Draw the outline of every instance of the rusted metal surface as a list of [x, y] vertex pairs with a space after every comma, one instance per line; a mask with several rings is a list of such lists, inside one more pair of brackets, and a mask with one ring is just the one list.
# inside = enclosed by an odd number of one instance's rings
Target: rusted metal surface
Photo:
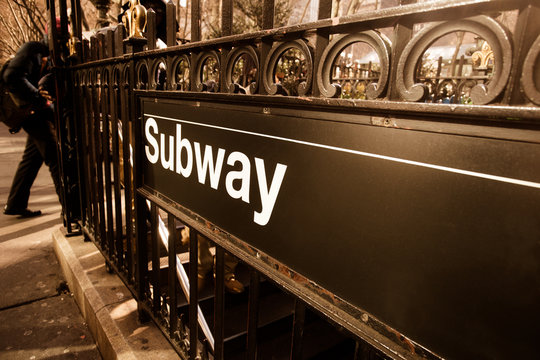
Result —
[[197, 229], [200, 233], [214, 241], [217, 245], [234, 254], [258, 271], [274, 281], [295, 296], [299, 297], [309, 305], [323, 314], [331, 321], [355, 334], [362, 334], [362, 338], [369, 344], [387, 356], [397, 359], [439, 359], [439, 357], [383, 323], [367, 312], [352, 305], [291, 269], [284, 264], [227, 233], [189, 210], [149, 189], [142, 188], [137, 191], [145, 198], [156, 204], [160, 207], [169, 209], [173, 215], [184, 220], [187, 226]]

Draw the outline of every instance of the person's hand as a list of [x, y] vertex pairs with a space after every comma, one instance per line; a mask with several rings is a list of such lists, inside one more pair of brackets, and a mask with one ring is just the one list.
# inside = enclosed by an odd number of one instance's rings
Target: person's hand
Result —
[[42, 97], [49, 102], [52, 102], [53, 100], [52, 96], [48, 93], [48, 91], [42, 88], [40, 88], [39, 91], [40, 96]]

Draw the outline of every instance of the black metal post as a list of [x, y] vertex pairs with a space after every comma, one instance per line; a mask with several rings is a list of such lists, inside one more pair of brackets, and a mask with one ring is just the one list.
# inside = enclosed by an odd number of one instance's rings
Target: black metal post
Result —
[[199, 234], [194, 229], [190, 228], [189, 233], [190, 238], [189, 255], [189, 298], [190, 296], [189, 305], [189, 341], [190, 345], [189, 352], [190, 359], [196, 359], [198, 353], [197, 349], [198, 345], [198, 238]]
[[303, 340], [305, 317], [306, 311], [305, 304], [300, 300], [296, 298], [295, 304], [295, 308], [293, 324], [292, 340], [291, 351], [291, 360], [298, 360], [302, 359]]
[[216, 245], [215, 268], [215, 286], [214, 309], [214, 342], [215, 340], [214, 357], [215, 360], [224, 360], [224, 355], [224, 303], [225, 298], [224, 295], [224, 256], [225, 252], [223, 248]]
[[177, 246], [177, 239], [175, 219], [172, 214], [168, 213], [168, 229], [169, 233], [168, 244], [168, 284], [169, 306], [170, 307], [169, 314], [169, 335], [173, 340], [178, 329], [178, 314], [177, 287], [178, 282], [176, 269], [177, 265], [177, 259], [176, 255], [177, 251], [176, 244]]
[[260, 275], [255, 269], [251, 269], [250, 274], [250, 282], [248, 306], [247, 342], [247, 360], [257, 360], [257, 338], [258, 326], [259, 304], [260, 282]]
[[159, 236], [158, 209], [153, 202], [151, 205], [150, 217], [151, 235], [150, 233], [151, 245], [152, 273], [152, 289], [153, 287], [152, 306], [153, 312], [155, 316], [158, 316], [161, 308], [161, 298], [160, 275], [160, 271]]

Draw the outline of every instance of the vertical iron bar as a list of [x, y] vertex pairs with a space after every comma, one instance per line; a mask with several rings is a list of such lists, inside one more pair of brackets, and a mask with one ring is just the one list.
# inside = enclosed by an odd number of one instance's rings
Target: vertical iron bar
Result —
[[90, 161], [89, 165], [90, 177], [89, 181], [92, 191], [92, 206], [93, 222], [92, 226], [94, 233], [94, 239], [97, 246], [101, 248], [99, 230], [99, 209], [98, 202], [97, 183], [95, 180], [97, 176], [96, 173], [97, 160], [96, 151], [96, 145], [94, 133], [95, 133], [94, 107], [95, 89], [95, 76], [88, 80], [90, 82], [88, 91], [89, 95], [88, 108], [88, 129], [89, 149]]
[[168, 213], [168, 229], [169, 233], [168, 244], [168, 290], [170, 311], [169, 312], [169, 335], [171, 339], [174, 339], [178, 323], [178, 316], [177, 309], [178, 305], [177, 296], [177, 287], [178, 281], [176, 273], [177, 259], [176, 255], [177, 251], [176, 247], [177, 241], [175, 218], [172, 214]]
[[160, 260], [158, 236], [158, 211], [156, 206], [153, 202], [151, 205], [150, 225], [151, 239], [151, 249], [152, 269], [153, 305], [153, 309], [154, 315], [159, 316], [160, 313], [161, 303], [160, 270]]
[[105, 43], [105, 36], [103, 33], [99, 33], [96, 35], [98, 47], [97, 52], [98, 59], [100, 60], [105, 58], [105, 48], [106, 50]]
[[156, 33], [156, 14], [154, 10], [150, 8], [150, 9], [147, 10], [147, 30], [146, 34], [147, 40], [147, 46], [148, 50], [154, 50], [156, 47], [157, 34]]
[[353, 360], [370, 360], [371, 358], [371, 354], [372, 354], [370, 346], [368, 346], [365, 342], [361, 340], [357, 340], [355, 346], [355, 350]]
[[[115, 30], [115, 52], [114, 50], [115, 55], [113, 56], [120, 56], [124, 55], [124, 40], [126, 33], [125, 28], [123, 24], [118, 24]], [[122, 73], [120, 73], [119, 80], [119, 85], [120, 85], [122, 77]]]
[[191, 42], [196, 42], [201, 40], [201, 30], [200, 23], [201, 13], [200, 4], [200, 0], [192, 0], [191, 3]]
[[118, 269], [124, 269], [124, 263], [123, 229], [121, 199], [120, 172], [119, 140], [118, 127], [119, 122], [118, 117], [118, 106], [120, 102], [120, 74], [117, 68], [115, 71], [113, 66], [110, 78], [109, 89], [110, 98], [111, 120], [112, 152], [113, 171], [114, 181], [114, 201], [115, 209], [114, 213], [115, 225], [115, 252]]
[[224, 256], [225, 252], [223, 248], [217, 245], [216, 244], [215, 281], [214, 313], [214, 337], [215, 341], [214, 360], [224, 360], [224, 262]]
[[[258, 75], [258, 93], [264, 95], [268, 95], [263, 84], [263, 73], [262, 68], [264, 65], [270, 51], [273, 43], [271, 38], [263, 38], [260, 49], [260, 68], [257, 73]], [[274, 13], [274, 0], [263, 0], [263, 18], [262, 29], [273, 29]]]
[[82, 82], [82, 74], [79, 74], [77, 84], [75, 91], [73, 91], [71, 100], [73, 103], [73, 115], [75, 118], [74, 124], [76, 137], [77, 165], [77, 171], [79, 183], [79, 198], [81, 221], [80, 222], [81, 230], [85, 223], [85, 219], [89, 216], [88, 209], [89, 196], [87, 182], [86, 182], [89, 178], [85, 171], [87, 162], [86, 138], [87, 138], [85, 129], [86, 127], [86, 123], [84, 107], [86, 97], [84, 95], [84, 88]]
[[[201, 32], [200, 23], [200, 0], [193, 0], [191, 3], [191, 42], [195, 42], [200, 41], [200, 30]], [[199, 75], [196, 70], [197, 68], [197, 63], [198, 55], [196, 51], [193, 51], [191, 55], [190, 68], [190, 91], [197, 91], [196, 84], [196, 80]]]
[[[389, 100], [399, 101], [401, 98], [399, 94], [399, 91], [396, 86], [397, 70], [398, 62], [405, 47], [411, 39], [413, 35], [413, 30], [414, 22], [410, 20], [400, 20], [395, 26], [393, 32], [391, 62], [389, 85], [387, 93]], [[404, 5], [416, 3], [418, 0], [400, 0], [400, 5]]]
[[166, 42], [167, 46], [172, 46], [176, 45], [176, 33], [177, 29], [176, 14], [176, 8], [172, 1], [168, 0], [166, 6], [166, 27], [167, 31], [166, 36]]
[[262, 26], [263, 30], [270, 29], [272, 29], [274, 25], [275, 5], [275, 0], [263, 0], [263, 17], [262, 22], [263, 20]]
[[88, 39], [83, 39], [82, 42], [82, 62], [88, 62], [91, 58], [90, 41], [86, 40]]
[[[143, 180], [141, 171], [137, 171], [141, 167], [142, 157], [142, 146], [133, 146], [133, 167], [132, 172], [130, 166], [130, 138], [129, 120], [133, 118], [134, 144], [142, 144], [142, 137], [140, 125], [137, 120], [140, 113], [134, 92], [129, 84], [135, 84], [136, 80], [136, 62], [132, 53], [129, 63], [129, 80], [126, 85], [126, 105], [129, 111], [123, 119], [127, 120], [123, 123], [124, 139], [124, 167], [128, 170], [125, 179], [127, 197], [126, 195], [126, 212], [132, 214], [127, 209], [131, 208], [133, 198], [135, 208], [134, 210], [136, 215], [135, 220], [136, 258], [137, 257], [135, 278], [137, 284], [138, 296], [139, 316], [142, 321], [148, 320], [147, 314], [141, 304], [147, 300], [148, 280], [148, 267], [147, 224], [146, 226], [148, 212], [145, 198], [137, 193], [137, 189], [142, 186]], [[128, 218], [129, 228], [131, 225], [132, 218]], [[153, 222], [152, 226], [157, 227], [157, 222]], [[131, 183], [131, 173], [133, 173], [133, 183]], [[133, 45], [132, 49], [137, 48]]]
[[[59, 41], [55, 44], [53, 56], [54, 72], [57, 92], [55, 105], [56, 109], [55, 113], [57, 138], [59, 140], [56, 147], [58, 159], [59, 174], [63, 185], [60, 190], [61, 192], [61, 200], [63, 208], [63, 219], [69, 233], [72, 233], [71, 224], [71, 201], [67, 201], [69, 181], [66, 172], [66, 167], [68, 159], [67, 154], [68, 148], [67, 129], [69, 125], [64, 123], [66, 122], [64, 101], [66, 81], [65, 65], [63, 59], [67, 59], [67, 48], [66, 44], [67, 38], [67, 5], [66, 0], [59, 0], [60, 34], [56, 33], [56, 37]], [[54, 25], [54, 30], [57, 31], [56, 20]]]
[[[221, 36], [227, 36], [232, 34], [232, 0], [221, 0], [222, 7], [221, 18], [221, 29], [222, 33]], [[227, 67], [227, 59], [231, 46], [222, 46], [220, 53], [221, 58], [220, 65], [220, 73], [221, 75], [219, 79], [219, 91], [226, 93], [228, 92], [226, 75]]]
[[99, 225], [100, 243], [103, 250], [107, 249], [107, 240], [105, 224], [105, 212], [103, 174], [103, 146], [101, 138], [102, 127], [102, 118], [103, 114], [101, 114], [100, 103], [102, 99], [98, 94], [98, 89], [100, 89], [103, 74], [100, 71], [100, 84], [97, 83], [97, 72], [96, 75], [94, 93], [93, 111], [94, 117], [94, 130], [95, 148], [96, 172], [97, 176], [96, 181], [97, 188], [99, 216]]
[[137, 250], [136, 254], [137, 258], [136, 267], [136, 273], [135, 275], [137, 283], [137, 301], [139, 313], [139, 318], [143, 323], [148, 319], [148, 315], [141, 304], [147, 301], [148, 297], [148, 254], [147, 237], [148, 229], [146, 221], [148, 210], [147, 212], [145, 200], [142, 196], [137, 196], [136, 209], [135, 208], [136, 216], [136, 230], [135, 235], [137, 243]]
[[258, 325], [259, 303], [260, 281], [260, 275], [256, 270], [252, 269], [250, 271], [250, 282], [248, 306], [247, 342], [247, 360], [257, 360], [257, 335]]
[[90, 60], [93, 61], [98, 60], [98, 40], [96, 36], [95, 35], [90, 38], [90, 51], [89, 56], [90, 54]]
[[48, 25], [49, 43], [49, 47], [51, 50], [51, 56], [54, 65], [57, 65], [57, 60], [60, 59], [58, 35], [56, 28], [56, 0], [47, 0], [47, 7], [49, 16], [48, 19]]
[[198, 321], [197, 317], [198, 309], [197, 310], [198, 302], [198, 240], [199, 234], [192, 227], [189, 230], [190, 243], [189, 258], [189, 282], [190, 286], [189, 315], [189, 331], [190, 329], [189, 340], [190, 346], [189, 353], [190, 359], [195, 359], [197, 355], [198, 331]]
[[[314, 73], [318, 69], [323, 53], [327, 46], [329, 42], [329, 29], [318, 29], [316, 33], [315, 47], [313, 69]], [[325, 19], [331, 17], [332, 4], [332, 0], [319, 0], [318, 17], [319, 20]], [[317, 80], [317, 76], [313, 76], [313, 81], [312, 92], [313, 96], [320, 96], [320, 92], [318, 86]]]
[[133, 219], [138, 215], [133, 211], [135, 203], [132, 193], [133, 189], [131, 165], [131, 155], [130, 144], [131, 140], [130, 131], [130, 123], [129, 98], [131, 90], [129, 83], [134, 80], [134, 68], [134, 61], [130, 61], [128, 66], [124, 69], [127, 71], [128, 78], [126, 82], [124, 71], [120, 74], [121, 80], [121, 102], [122, 136], [123, 158], [124, 185], [126, 238], [128, 269], [128, 278], [133, 281], [132, 277], [136, 276], [134, 256], [132, 249], [136, 240], [133, 227], [134, 225]]
[[92, 97], [92, 86], [89, 79], [89, 75], [87, 72], [86, 83], [83, 89], [84, 93], [83, 102], [83, 134], [84, 158], [87, 162], [84, 164], [85, 180], [87, 191], [87, 219], [89, 228], [93, 229], [95, 239], [97, 242], [97, 231], [95, 230], [97, 225], [97, 219], [95, 203], [96, 196], [95, 193], [95, 182], [91, 181], [91, 179], [95, 179], [93, 168], [94, 161], [93, 156], [93, 143], [91, 134], [93, 133], [91, 109]]
[[71, 0], [72, 21], [71, 25], [73, 28], [73, 32], [74, 36], [81, 40], [82, 36], [82, 28], [81, 9], [80, 0]]
[[[110, 262], [116, 262], [114, 249], [115, 249], [113, 222], [112, 186], [111, 175], [110, 144], [109, 142], [110, 136], [110, 98], [109, 85], [111, 80], [107, 68], [103, 68], [101, 76], [101, 108], [102, 132], [101, 136], [102, 142], [102, 148], [105, 187], [106, 213], [106, 225], [107, 247]], [[106, 78], [106, 72], [108, 78]]]
[[105, 36], [106, 56], [107, 58], [111, 58], [114, 57], [115, 42], [114, 31], [109, 29], [106, 33]]
[[231, 0], [222, 0], [221, 28], [222, 32], [222, 36], [227, 36], [232, 34], [233, 16], [233, 1]]
[[[266, 91], [263, 85], [263, 73], [262, 68], [271, 49], [272, 45], [272, 38], [263, 38], [260, 49], [260, 64], [261, 68], [258, 72], [258, 90], [260, 94], [266, 95]], [[274, 16], [275, 0], [263, 0], [263, 10], [262, 29], [264, 30], [273, 28], [274, 20]]]
[[67, 5], [67, 0], [59, 0], [60, 23], [60, 29], [61, 33], [58, 37], [60, 41], [60, 51], [62, 54], [64, 59], [67, 58], [68, 52], [67, 45], [66, 45], [68, 38], [68, 28]]
[[295, 301], [295, 308], [293, 324], [292, 341], [291, 349], [291, 353], [290, 360], [298, 360], [302, 359], [303, 342], [303, 338], [305, 318], [305, 314], [306, 310], [305, 305], [298, 297]]

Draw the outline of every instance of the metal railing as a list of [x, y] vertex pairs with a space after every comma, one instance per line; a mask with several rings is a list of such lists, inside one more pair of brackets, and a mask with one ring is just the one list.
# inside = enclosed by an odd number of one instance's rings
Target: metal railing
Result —
[[[173, 99], [195, 102], [219, 102], [245, 106], [252, 102], [259, 104], [268, 115], [275, 108], [293, 108], [305, 112], [319, 111], [321, 119], [331, 119], [331, 114], [352, 115], [357, 115], [350, 123], [386, 128], [404, 128], [422, 131], [437, 131], [476, 137], [480, 127], [489, 138], [538, 143], [540, 92], [536, 75], [540, 56], [540, 28], [536, 18], [540, 11], [535, 1], [468, 0], [415, 2], [402, 0], [402, 5], [339, 18], [330, 18], [332, 1], [319, 0], [319, 21], [275, 29], [272, 25], [274, 0], [263, 1], [263, 30], [248, 34], [232, 35], [232, 0], [222, 0], [222, 38], [200, 41], [200, 1], [192, 2], [191, 41], [181, 45], [176, 42], [176, 8], [169, 2], [166, 9], [167, 48], [156, 49], [156, 16], [148, 10], [145, 38], [129, 37], [123, 24], [99, 32], [88, 41], [75, 42], [75, 51], [60, 70], [67, 87], [62, 103], [73, 106], [73, 118], [69, 124], [70, 135], [61, 135], [69, 146], [76, 147], [78, 158], [78, 181], [64, 177], [66, 186], [74, 182], [80, 186], [80, 223], [83, 232], [102, 252], [110, 269], [118, 274], [136, 295], [142, 316], [149, 315], [161, 327], [181, 356], [192, 359], [199, 357], [221, 359], [224, 355], [224, 253], [228, 252], [240, 259], [251, 271], [246, 342], [246, 354], [251, 360], [257, 357], [258, 292], [261, 275], [297, 299], [291, 333], [291, 358], [301, 358], [303, 326], [306, 306], [341, 329], [356, 342], [354, 359], [370, 359], [374, 356], [396, 359], [440, 358], [437, 354], [453, 356], [451, 349], [419, 345], [370, 313], [297, 272], [292, 268], [216, 225], [182, 204], [175, 202], [144, 185], [142, 165], [144, 139], [140, 127], [142, 98]], [[489, 74], [462, 75], [463, 64], [471, 61], [457, 56], [451, 66], [461, 68], [455, 75], [441, 75], [442, 57], [434, 74], [421, 76], [419, 71], [422, 55], [440, 37], [458, 31], [468, 31], [489, 42], [492, 50]], [[194, 239], [200, 234], [212, 241], [216, 249], [215, 284], [211, 327], [200, 307], [197, 283], [197, 261], [191, 260], [187, 272], [179, 256], [179, 226], [188, 226]], [[345, 78], [352, 66], [338, 61], [343, 50], [358, 42], [368, 44], [378, 56], [378, 68], [372, 72], [372, 64]], [[180, 314], [176, 305], [181, 295], [189, 302], [188, 314]], [[516, 21], [511, 30], [501, 21], [500, 14], [514, 14]], [[80, 18], [72, 17], [75, 40], [81, 39]], [[188, 258], [197, 260], [197, 241], [190, 241]], [[291, 70], [290, 81], [276, 73], [281, 66]], [[164, 259], [167, 265], [167, 285], [160, 275]], [[454, 93], [441, 95], [441, 89], [450, 82]], [[76, 211], [66, 215], [68, 225], [77, 221]], [[65, 2], [61, 0], [60, 17], [67, 18]], [[290, 49], [298, 60], [283, 58]], [[458, 101], [466, 91], [461, 89], [467, 81], [466, 101]], [[493, 129], [499, 126], [512, 132], [499, 132]], [[78, 0], [73, 0], [71, 8], [79, 8]], [[248, 65], [255, 70], [248, 79]], [[409, 123], [401, 118], [421, 120]], [[391, 33], [392, 43], [383, 33]], [[416, 32], [417, 24], [426, 25]]]

